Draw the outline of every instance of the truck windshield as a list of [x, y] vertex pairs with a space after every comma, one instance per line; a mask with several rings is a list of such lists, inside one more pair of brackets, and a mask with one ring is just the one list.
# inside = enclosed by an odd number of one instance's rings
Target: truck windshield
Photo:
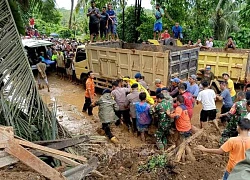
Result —
[[85, 49], [78, 49], [76, 54], [76, 58], [75, 61], [78, 62], [85, 60], [86, 60], [86, 54]]

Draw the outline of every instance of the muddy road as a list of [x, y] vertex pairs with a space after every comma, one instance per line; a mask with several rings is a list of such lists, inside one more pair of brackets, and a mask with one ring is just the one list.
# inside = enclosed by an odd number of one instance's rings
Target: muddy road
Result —
[[[108, 141], [100, 148], [104, 154], [97, 153], [96, 155], [100, 158], [100, 164], [97, 170], [110, 178], [108, 179], [158, 179], [162, 176], [166, 177], [161, 179], [197, 179], [216, 180], [221, 178], [226, 165], [227, 156], [209, 155], [194, 150], [196, 161], [192, 163], [183, 163], [175, 165], [179, 172], [172, 176], [170, 172], [166, 170], [166, 172], [158, 171], [151, 173], [138, 173], [138, 168], [142, 163], [147, 161], [149, 155], [155, 154], [159, 153], [155, 147], [155, 140], [153, 135], [156, 128], [151, 128], [145, 144], [137, 137], [130, 133], [123, 127], [110, 126], [113, 133], [119, 140], [119, 146], [118, 148]], [[94, 117], [90, 117], [86, 114], [81, 112], [84, 101], [84, 95], [85, 91], [82, 85], [76, 85], [68, 81], [60, 80], [59, 77], [53, 74], [48, 77], [51, 92], [49, 92], [45, 89], [39, 91], [44, 101], [50, 107], [57, 106], [57, 116], [60, 123], [64, 126], [74, 135], [84, 134], [87, 135], [97, 135], [97, 129], [101, 127], [98, 117], [98, 107], [93, 109]], [[190, 144], [191, 148], [194, 149], [199, 144], [209, 147], [217, 148], [220, 134], [212, 125], [207, 132], [207, 136], [198, 138]], [[199, 116], [201, 108], [201, 105], [196, 105], [194, 109], [194, 116], [192, 120], [193, 125], [199, 126]], [[217, 102], [217, 109], [220, 109], [221, 103]], [[99, 179], [95, 177], [89, 177], [89, 179]], [[100, 92], [99, 94], [96, 98], [100, 97]]]

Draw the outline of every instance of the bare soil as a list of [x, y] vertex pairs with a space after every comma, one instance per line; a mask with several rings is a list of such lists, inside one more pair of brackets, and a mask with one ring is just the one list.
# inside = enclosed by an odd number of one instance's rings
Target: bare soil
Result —
[[25, 165], [21, 163], [17, 163], [17, 164], [7, 167], [0, 169], [0, 180], [46, 180], [46, 178], [42, 177], [39, 173], [33, 172], [35, 171]]
[[[202, 152], [195, 150], [195, 147], [200, 144], [206, 147], [215, 148], [219, 148], [219, 142], [220, 134], [212, 124], [205, 131], [205, 135], [201, 136], [194, 141], [190, 143], [191, 148], [197, 161], [193, 162], [177, 163], [169, 162], [165, 168], [157, 169], [151, 172], [139, 171], [139, 167], [144, 164], [147, 163], [150, 157], [155, 154], [162, 154], [162, 152], [158, 151], [154, 145], [155, 140], [153, 134], [156, 128], [152, 127], [147, 138], [147, 142], [143, 143], [139, 138], [128, 132], [124, 126], [119, 127], [111, 126], [112, 131], [119, 140], [119, 145], [115, 146], [107, 140], [106, 144], [101, 144], [97, 145], [97, 148], [92, 148], [91, 155], [96, 155], [99, 159], [100, 163], [97, 170], [110, 179], [119, 179], [123, 180], [128, 179], [154, 179], [169, 180], [173, 179], [180, 180], [184, 179], [201, 180], [218, 180], [222, 178], [226, 165], [228, 159], [227, 155], [219, 155], [203, 154]], [[76, 135], [80, 134], [93, 135], [98, 135], [97, 130], [101, 125], [97, 117], [98, 108], [94, 108], [94, 117], [89, 117], [88, 115], [81, 112], [84, 101], [84, 90], [82, 86], [73, 84], [67, 81], [60, 80], [57, 76], [53, 75], [48, 78], [51, 88], [51, 92], [49, 93], [44, 89], [40, 91], [40, 92], [45, 103], [52, 107], [55, 101], [57, 105], [57, 115], [61, 124], [62, 124], [71, 132]], [[22, 179], [22, 175], [28, 180], [30, 175], [32, 179], [38, 179], [38, 177], [42, 179], [39, 175], [22, 164], [20, 169], [19, 164], [11, 169], [4, 169], [0, 170], [0, 179]], [[196, 105], [194, 109], [194, 118], [191, 120], [193, 125], [199, 125], [199, 114], [202, 107]], [[94, 176], [90, 176], [86, 179], [104, 179]], [[218, 110], [221, 106], [221, 103], [217, 103]], [[83, 153], [87, 151], [82, 148]]]

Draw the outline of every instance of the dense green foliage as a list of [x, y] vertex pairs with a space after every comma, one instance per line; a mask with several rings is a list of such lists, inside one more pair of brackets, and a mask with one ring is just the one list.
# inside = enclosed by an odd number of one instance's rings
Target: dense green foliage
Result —
[[[179, 22], [183, 29], [183, 33], [184, 37], [183, 41], [185, 44], [188, 40], [192, 40], [195, 42], [199, 37], [204, 42], [206, 38], [213, 36], [215, 40], [215, 45], [220, 47], [224, 45], [226, 40], [229, 35], [233, 36], [239, 48], [249, 48], [249, 37], [250, 23], [249, 19], [250, 15], [250, 0], [213, 0], [209, 1], [205, 0], [158, 0], [165, 12], [165, 16], [163, 18], [163, 28], [168, 29], [171, 35], [171, 29], [175, 22]], [[19, 30], [22, 24], [27, 24], [30, 15], [34, 16], [36, 20], [36, 27], [39, 31], [48, 35], [53, 32], [58, 33], [63, 37], [79, 37], [82, 39], [88, 38], [88, 18], [86, 15], [88, 7], [90, 7], [89, 1], [85, 0], [78, 0], [75, 10], [72, 13], [72, 21], [70, 30], [68, 30], [71, 11], [63, 9], [55, 9], [54, 0], [32, 0], [23, 7], [29, 7], [26, 12], [18, 2], [27, 2], [23, 0], [16, 1], [10, 0], [12, 9]], [[131, 42], [138, 41], [135, 38], [137, 30], [140, 34], [139, 40], [144, 41], [153, 37], [154, 14], [155, 10], [148, 10], [141, 8], [140, 25], [136, 25], [135, 9], [126, 5], [127, 0], [113, 0], [112, 2], [118, 16], [118, 29], [119, 37], [122, 38], [123, 28], [125, 33], [124, 41]], [[109, 0], [96, 0], [96, 6], [100, 9], [111, 1]], [[125, 20], [124, 25], [122, 19], [122, 10], [123, 4], [125, 7]], [[21, 13], [22, 21], [18, 21], [18, 12]], [[152, 0], [152, 8], [155, 1]], [[40, 2], [37, 4], [33, 2]]]

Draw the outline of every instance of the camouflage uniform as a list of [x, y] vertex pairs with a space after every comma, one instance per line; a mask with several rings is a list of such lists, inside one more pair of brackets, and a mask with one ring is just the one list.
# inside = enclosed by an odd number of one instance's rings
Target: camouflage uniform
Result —
[[154, 111], [158, 116], [158, 128], [155, 134], [156, 138], [156, 142], [159, 149], [163, 149], [166, 144], [167, 144], [167, 140], [166, 135], [168, 135], [171, 127], [171, 121], [169, 117], [167, 117], [166, 111], [169, 110], [171, 110], [172, 104], [164, 99], [163, 99], [161, 103], [159, 103], [155, 106]]
[[231, 137], [236, 137], [238, 134], [237, 129], [237, 125], [240, 119], [244, 118], [245, 117], [247, 113], [246, 104], [246, 99], [243, 99], [243, 100], [236, 102], [232, 107], [229, 112], [230, 120], [227, 125], [221, 136], [220, 142], [221, 146], [225, 142]]
[[166, 99], [167, 104], [170, 103], [169, 106], [170, 106], [170, 110], [173, 110], [173, 99], [170, 95], [169, 92], [164, 92], [162, 93], [164, 96], [165, 101]]

